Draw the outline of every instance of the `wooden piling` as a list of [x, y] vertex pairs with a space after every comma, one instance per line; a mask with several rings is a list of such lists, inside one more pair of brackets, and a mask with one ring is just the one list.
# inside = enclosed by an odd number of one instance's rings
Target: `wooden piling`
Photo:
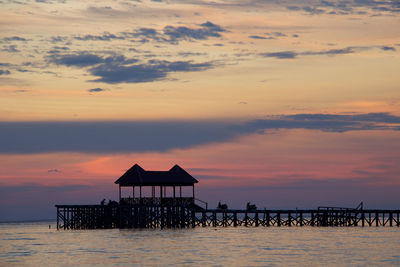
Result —
[[255, 214], [255, 226], [258, 227], [259, 225], [259, 215], [257, 211]]
[[278, 210], [277, 215], [277, 225], [278, 227], [281, 226], [281, 214]]

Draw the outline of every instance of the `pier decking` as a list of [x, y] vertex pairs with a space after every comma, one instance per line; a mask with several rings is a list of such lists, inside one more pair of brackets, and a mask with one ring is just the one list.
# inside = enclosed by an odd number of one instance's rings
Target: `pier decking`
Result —
[[201, 210], [192, 207], [176, 206], [145, 206], [133, 205], [117, 206], [95, 205], [56, 205], [57, 211], [57, 229], [99, 229], [122, 228], [177, 228], [212, 227], [238, 227], [242, 226], [249, 227], [302, 227], [306, 226], [317, 227], [400, 227], [400, 210], [362, 210], [350, 209], [346, 210], [336, 209], [282, 210], [219, 210], [215, 209]]

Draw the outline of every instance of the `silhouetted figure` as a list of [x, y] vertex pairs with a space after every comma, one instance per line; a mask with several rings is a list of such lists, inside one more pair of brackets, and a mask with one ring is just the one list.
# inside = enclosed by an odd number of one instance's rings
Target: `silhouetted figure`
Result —
[[255, 204], [251, 204], [249, 201], [246, 206], [246, 210], [251, 211], [258, 209], [257, 208]]
[[227, 204], [221, 204], [221, 202], [219, 202], [217, 208], [219, 210], [227, 210], [228, 208]]
[[106, 199], [104, 199], [101, 201], [101, 205], [104, 206], [105, 204]]

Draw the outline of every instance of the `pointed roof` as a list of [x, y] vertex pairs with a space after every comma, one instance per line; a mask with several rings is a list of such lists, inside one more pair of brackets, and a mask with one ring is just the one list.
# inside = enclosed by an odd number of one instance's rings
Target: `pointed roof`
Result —
[[193, 184], [199, 182], [178, 165], [173, 166], [169, 171], [147, 171], [142, 168], [137, 164], [135, 164], [116, 181], [114, 182], [122, 186], [186, 186], [195, 185]]

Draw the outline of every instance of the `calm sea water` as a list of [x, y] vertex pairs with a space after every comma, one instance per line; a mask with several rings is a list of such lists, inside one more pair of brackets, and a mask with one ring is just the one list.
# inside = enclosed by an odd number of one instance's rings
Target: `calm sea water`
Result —
[[243, 228], [201, 228], [178, 230], [104, 230], [56, 231], [54, 222], [37, 222], [33, 223], [0, 223], [0, 266], [141, 266], [154, 265], [158, 266], [171, 265], [198, 266], [202, 265], [217, 266], [273, 266], [288, 265], [305, 266], [313, 265], [344, 266], [377, 266], [400, 266], [400, 228], [313, 228], [309, 227], [297, 228]]

